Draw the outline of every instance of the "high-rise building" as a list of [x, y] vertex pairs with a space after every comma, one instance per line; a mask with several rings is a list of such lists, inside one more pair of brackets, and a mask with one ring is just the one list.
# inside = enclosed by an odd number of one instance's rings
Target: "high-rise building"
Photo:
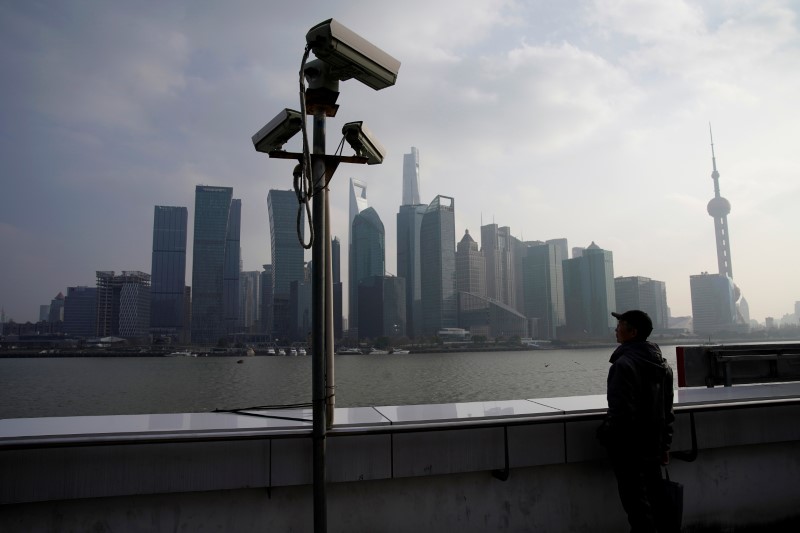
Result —
[[64, 297], [63, 293], [59, 292], [51, 302], [48, 315], [48, 320], [50, 323], [63, 322], [64, 318]]
[[482, 297], [486, 297], [486, 278], [485, 259], [477, 244], [469, 233], [469, 230], [465, 230], [465, 234], [459, 242], [456, 251], [456, 290], [460, 292], [466, 292], [477, 295]]
[[576, 337], [608, 338], [614, 327], [615, 320], [610, 313], [616, 308], [616, 301], [613, 270], [613, 255], [611, 251], [603, 250], [593, 242], [583, 252], [581, 257], [563, 260], [564, 288], [566, 319], [566, 326], [569, 336]]
[[403, 155], [403, 172], [402, 195], [402, 205], [416, 205], [420, 204], [420, 187], [419, 164], [419, 154], [417, 148], [411, 146], [411, 152]]
[[[361, 281], [373, 276], [385, 276], [385, 232], [383, 223], [374, 208], [368, 207], [355, 216], [351, 230], [350, 278], [351, 282], [349, 293], [349, 320], [351, 331], [357, 330], [359, 322], [359, 303], [358, 288]], [[357, 336], [351, 333], [351, 337], [360, 337], [362, 333], [358, 332]]]
[[[268, 194], [268, 205], [271, 241], [272, 275], [272, 337], [278, 339], [287, 339], [290, 335], [290, 293], [291, 283], [295, 281], [301, 282], [305, 280], [304, 250], [297, 233], [297, 216], [298, 202], [294, 191], [270, 190]], [[304, 210], [301, 214], [301, 238], [304, 234]]]
[[699, 335], [708, 335], [723, 332], [736, 331], [736, 292], [732, 279], [726, 274], [717, 274], [701, 273], [703, 274], [690, 276], [690, 283], [692, 307], [693, 327], [694, 332]]
[[240, 286], [241, 256], [240, 241], [241, 199], [232, 199], [230, 209], [229, 220], [225, 244], [225, 260], [223, 270], [223, 311], [225, 334], [230, 335], [240, 332], [242, 323], [239, 313], [240, 309], [239, 299], [240, 295]]
[[565, 238], [557, 238], [555, 239], [549, 239], [544, 242], [547, 244], [553, 244], [559, 248], [562, 259], [569, 259], [569, 253], [568, 240]]
[[80, 337], [92, 337], [96, 335], [97, 291], [95, 287], [78, 286], [76, 287], [68, 287], [66, 297], [64, 301], [64, 320], [63, 331], [68, 334]]
[[457, 327], [457, 296], [455, 280], [455, 237], [454, 198], [438, 195], [428, 206], [421, 222], [420, 235], [421, 265], [421, 278], [422, 312], [423, 316], [422, 333], [431, 336], [436, 335], [441, 329]]
[[261, 278], [262, 272], [258, 271], [241, 271], [239, 280], [240, 286], [239, 302], [240, 306], [239, 315], [241, 322], [242, 332], [257, 333], [261, 332], [261, 299], [262, 295], [261, 286]]
[[[238, 311], [238, 304], [231, 310], [230, 305], [238, 299], [238, 289], [233, 297], [230, 292], [236, 284], [231, 282], [230, 265], [234, 260], [238, 271], [238, 235], [240, 208], [233, 208], [232, 188], [197, 185], [195, 195], [192, 284], [192, 311], [191, 338], [194, 343], [215, 343], [229, 333], [228, 324], [232, 313]], [[227, 246], [235, 244], [237, 250], [227, 251]]]
[[528, 318], [535, 319], [537, 325], [536, 332], [538, 337], [545, 339], [557, 339], [558, 328], [564, 326], [566, 319], [564, 296], [563, 270], [562, 265], [565, 248], [558, 244], [549, 241], [548, 243], [528, 247], [523, 262], [523, 276], [524, 300], [526, 305], [525, 314]]
[[[742, 296], [738, 304], [739, 314], [742, 318], [745, 324], [750, 324], [751, 319], [750, 316], [749, 305], [747, 300]], [[796, 310], [795, 315], [796, 319], [800, 317]], [[797, 310], [797, 303], [796, 308]]]
[[358, 290], [359, 308], [358, 325], [358, 331], [361, 338], [375, 339], [382, 337], [396, 338], [405, 336], [405, 279], [392, 276], [372, 276], [364, 279], [359, 283]]
[[581, 257], [585, 249], [584, 247], [573, 247], [572, 250], [572, 258], [576, 258]]
[[343, 326], [342, 322], [343, 318], [343, 286], [341, 280], [341, 244], [338, 237], [333, 237], [331, 244], [332, 280], [333, 300], [333, 317], [334, 339], [341, 339], [343, 334]]
[[150, 327], [150, 311], [151, 307], [150, 290], [150, 275], [139, 271], [124, 271], [119, 275], [115, 275], [115, 271], [97, 271], [97, 335], [101, 337], [114, 336], [125, 338], [142, 338], [148, 336]]
[[396, 217], [397, 247], [397, 276], [405, 279], [406, 334], [412, 339], [422, 334], [422, 312], [420, 240], [420, 232], [423, 217], [427, 209], [427, 205], [402, 205]]
[[352, 243], [352, 233], [353, 221], [358, 214], [369, 207], [367, 196], [367, 186], [362, 182], [351, 177], [350, 184], [349, 220], [348, 225], [350, 229], [349, 242]]
[[629, 310], [636, 309], [642, 310], [650, 316], [653, 323], [654, 331], [663, 330], [669, 327], [669, 315], [664, 282], [640, 276], [631, 276], [629, 277], [618, 277], [614, 279], [615, 286], [616, 310], [621, 313]]
[[263, 270], [260, 274], [260, 286], [261, 290], [260, 305], [261, 305], [260, 316], [261, 326], [260, 333], [271, 334], [272, 328], [272, 311], [273, 299], [272, 292], [273, 288], [272, 275], [272, 264], [264, 264]]
[[516, 302], [515, 292], [514, 251], [514, 245], [509, 227], [499, 227], [493, 223], [481, 226], [481, 250], [484, 254], [486, 262], [486, 289], [488, 297], [515, 308]]
[[151, 271], [151, 300], [150, 325], [152, 334], [171, 336], [180, 341], [185, 340], [184, 294], [185, 290], [188, 211], [186, 207], [155, 206], [154, 213]]

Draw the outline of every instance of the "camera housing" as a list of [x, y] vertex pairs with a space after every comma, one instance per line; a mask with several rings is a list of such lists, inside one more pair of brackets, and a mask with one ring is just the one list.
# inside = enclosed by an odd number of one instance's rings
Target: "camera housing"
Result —
[[401, 62], [385, 52], [334, 19], [329, 19], [310, 28], [306, 36], [307, 43], [317, 57], [331, 66], [331, 73], [341, 81], [354, 78], [377, 91], [395, 84]]
[[363, 125], [362, 120], [345, 124], [342, 129], [342, 133], [345, 139], [355, 151], [358, 156], [367, 157], [367, 165], [381, 164], [384, 160], [386, 151], [382, 144], [377, 140], [369, 129]]
[[287, 108], [279, 113], [254, 135], [252, 137], [252, 141], [256, 151], [266, 153], [281, 150], [284, 144], [302, 129], [303, 118], [300, 112]]

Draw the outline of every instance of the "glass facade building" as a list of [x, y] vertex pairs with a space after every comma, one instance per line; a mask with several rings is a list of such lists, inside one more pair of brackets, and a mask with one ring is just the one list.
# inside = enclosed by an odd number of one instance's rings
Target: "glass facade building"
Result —
[[361, 281], [358, 288], [359, 308], [359, 321], [358, 325], [359, 337], [367, 339], [377, 339], [381, 337], [398, 338], [406, 335], [405, 326], [405, 279], [391, 276], [372, 276]]
[[737, 325], [736, 300], [736, 290], [732, 279], [725, 274], [704, 274], [690, 276], [690, 284], [692, 308], [693, 326], [694, 333], [700, 335], [708, 335], [716, 333], [737, 331], [743, 327]]
[[66, 297], [64, 301], [64, 320], [63, 329], [64, 333], [80, 337], [92, 337], [96, 335], [97, 291], [95, 287], [77, 286], [79, 287], [68, 287]]
[[[225, 285], [226, 265], [230, 260], [230, 254], [226, 253], [226, 246], [230, 237], [230, 226], [239, 227], [239, 220], [231, 220], [232, 187], [196, 186], [195, 201], [192, 280], [192, 311], [191, 338], [194, 343], [214, 344], [227, 334], [226, 321], [226, 298]], [[236, 256], [238, 269], [238, 237]]]
[[188, 212], [187, 207], [155, 206], [154, 213], [151, 271], [151, 301], [150, 326], [152, 334], [173, 336], [178, 340], [185, 340], [184, 335], [184, 306]]
[[[385, 276], [385, 232], [383, 223], [374, 208], [369, 207], [362, 211], [354, 218], [351, 232], [352, 238], [350, 260], [350, 274], [351, 284], [349, 292], [349, 322], [351, 330], [358, 328], [359, 320], [359, 305], [358, 288], [361, 281], [373, 276]], [[358, 337], [362, 336], [359, 331]]]
[[578, 258], [569, 259], [563, 262], [566, 323], [569, 336], [577, 338], [585, 337], [594, 338], [609, 338], [617, 321], [609, 314], [616, 309], [616, 301], [613, 270], [613, 254], [592, 243]]
[[420, 232], [423, 217], [427, 209], [427, 205], [402, 205], [396, 217], [396, 235], [397, 251], [396, 256], [398, 277], [405, 278], [406, 333], [409, 337], [414, 338], [422, 334], [422, 313], [420, 245]]
[[454, 198], [438, 195], [428, 206], [422, 220], [420, 231], [422, 318], [422, 334], [430, 336], [436, 335], [440, 329], [457, 327], [457, 301], [455, 277], [455, 239]]
[[402, 205], [417, 205], [421, 203], [420, 196], [419, 157], [418, 148], [411, 147], [411, 152], [403, 155], [403, 172], [402, 195]]
[[457, 291], [471, 293], [480, 296], [486, 296], [485, 281], [486, 283], [485, 259], [478, 245], [470, 235], [467, 229], [464, 235], [457, 245], [456, 254], [456, 287]]
[[[270, 190], [267, 198], [269, 218], [271, 243], [272, 273], [272, 320], [271, 331], [273, 338], [284, 340], [290, 336], [290, 291], [292, 282], [302, 282], [305, 278], [304, 249], [299, 240], [297, 228], [298, 201], [294, 190]], [[304, 239], [305, 225], [305, 215], [304, 210], [301, 215], [301, 235]]]
[[665, 283], [645, 277], [636, 276], [615, 278], [616, 310], [622, 312], [633, 309], [639, 309], [647, 313], [651, 318], [655, 331], [668, 329], [668, 310]]
[[565, 247], [555, 243], [548, 243], [528, 247], [522, 262], [525, 315], [530, 318], [536, 319], [537, 325], [536, 337], [544, 339], [557, 339], [558, 328], [564, 325], [566, 318], [564, 296], [564, 285], [562, 264]]

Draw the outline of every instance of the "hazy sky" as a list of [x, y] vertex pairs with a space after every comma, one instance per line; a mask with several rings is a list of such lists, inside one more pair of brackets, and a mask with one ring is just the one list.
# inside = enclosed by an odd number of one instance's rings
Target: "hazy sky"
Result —
[[[800, 195], [800, 41], [797, 2], [760, 0], [690, 1], [619, 0], [613, 1], [270, 1], [33, 1], [0, 3], [0, 161], [0, 304], [10, 319], [36, 321], [39, 307], [70, 286], [95, 284], [95, 270], [150, 270], [154, 205], [188, 206], [190, 219], [187, 284], [191, 281], [191, 243], [195, 185], [231, 186], [242, 201], [242, 256], [245, 270], [257, 270], [270, 261], [267, 190], [291, 188], [293, 162], [273, 159], [254, 151], [249, 137], [284, 107], [298, 109], [298, 75], [307, 29], [331, 16], [402, 61], [396, 86], [376, 92], [354, 80], [341, 83], [338, 116], [328, 121], [328, 152], [335, 150], [343, 123], [363, 119], [388, 150], [381, 166], [341, 165], [331, 184], [333, 233], [347, 246], [348, 180], [352, 176], [367, 182], [369, 203], [379, 212], [386, 229], [387, 270], [395, 274], [395, 218], [401, 198], [402, 155], [415, 145], [420, 151], [421, 197], [426, 204], [437, 194], [455, 197], [457, 241], [467, 229], [479, 241], [481, 221], [511, 227], [513, 235], [528, 240], [567, 237], [570, 247], [596, 244], [613, 252], [615, 276], [641, 275], [665, 281], [672, 315], [691, 315], [689, 275], [717, 269], [713, 223], [705, 208], [713, 193], [708, 125], [712, 124], [722, 193], [733, 205], [729, 220], [733, 275], [758, 320], [791, 312], [800, 295], [800, 235], [797, 224]], [[286, 149], [299, 149], [299, 135]]]

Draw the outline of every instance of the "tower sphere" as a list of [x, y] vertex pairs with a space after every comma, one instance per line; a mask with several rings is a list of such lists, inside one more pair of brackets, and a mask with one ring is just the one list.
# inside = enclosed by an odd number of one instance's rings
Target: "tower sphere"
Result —
[[715, 197], [710, 200], [707, 206], [707, 211], [710, 216], [715, 217], [720, 217], [725, 216], [729, 214], [731, 210], [730, 202], [726, 198], [720, 197]]

